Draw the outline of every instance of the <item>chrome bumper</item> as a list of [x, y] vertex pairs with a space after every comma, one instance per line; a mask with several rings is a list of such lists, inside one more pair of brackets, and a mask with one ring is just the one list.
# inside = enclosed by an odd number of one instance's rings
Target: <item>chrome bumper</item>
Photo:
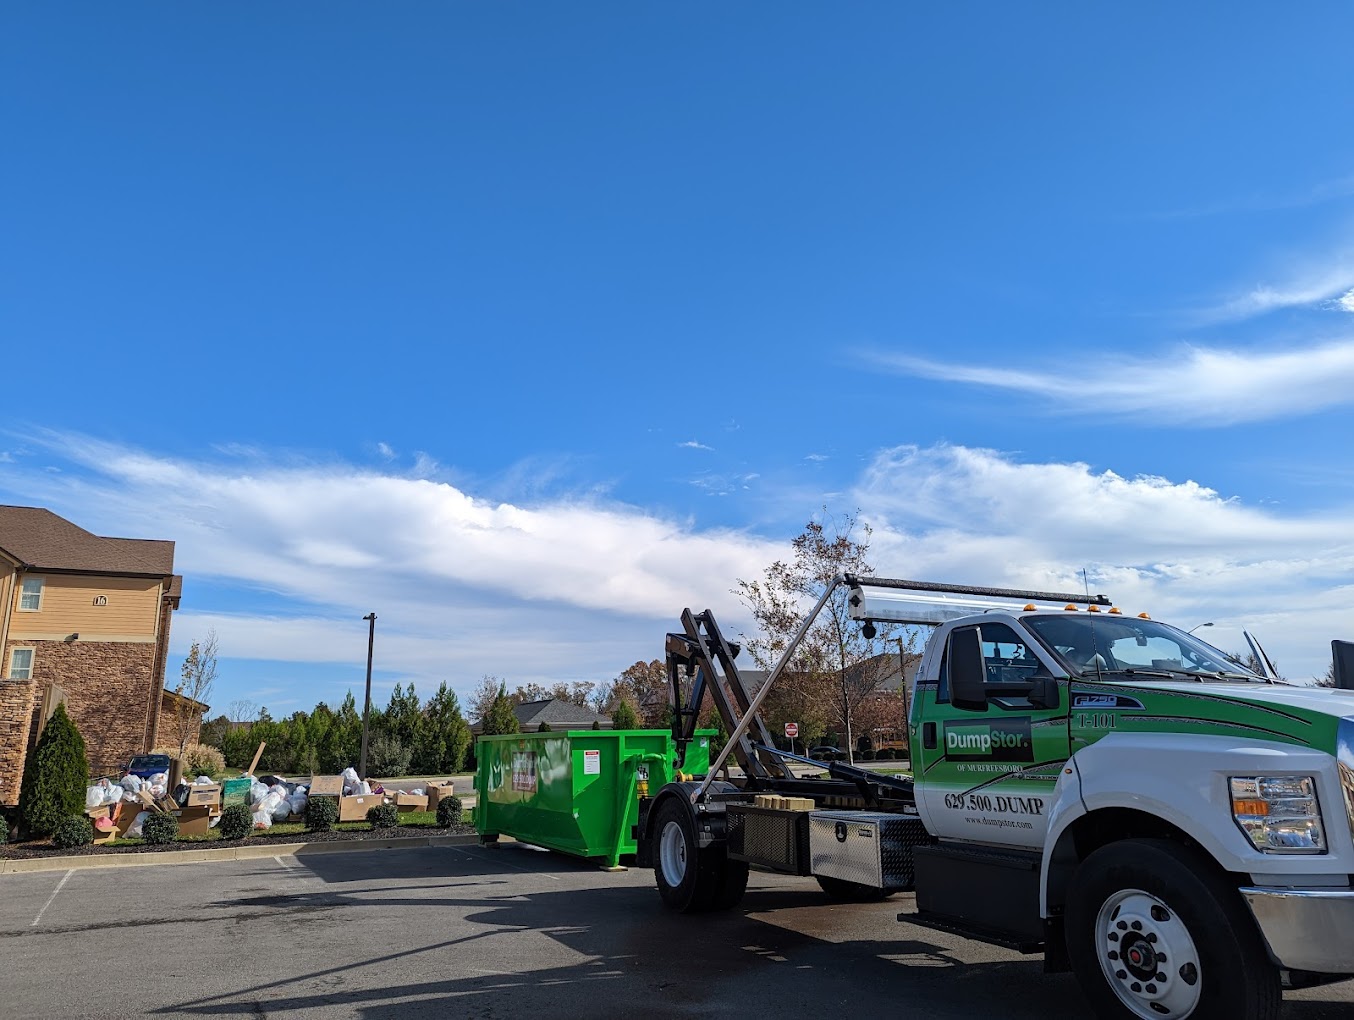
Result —
[[1330, 889], [1295, 889], [1271, 887], [1242, 887], [1240, 891], [1260, 928], [1275, 961], [1285, 969], [1329, 973], [1354, 974], [1354, 890]]

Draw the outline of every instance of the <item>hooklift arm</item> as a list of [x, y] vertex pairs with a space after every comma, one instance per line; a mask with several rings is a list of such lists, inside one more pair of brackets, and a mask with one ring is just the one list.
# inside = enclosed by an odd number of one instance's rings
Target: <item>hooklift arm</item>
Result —
[[[865, 623], [877, 620], [881, 622], [931, 624], [984, 609], [996, 608], [993, 603], [950, 597], [1005, 598], [1051, 602], [1111, 605], [1107, 596], [954, 585], [898, 579], [866, 577], [845, 573], [833, 577], [773, 668], [766, 681], [750, 703], [732, 660], [737, 650], [723, 640], [708, 609], [698, 617], [685, 610], [682, 617], [687, 634], [668, 634], [668, 674], [674, 714], [674, 733], [682, 750], [693, 733], [704, 687], [708, 685], [724, 721], [732, 727], [729, 737], [691, 801], [703, 801], [715, 776], [732, 752], [749, 776], [765, 777], [767, 761], [776, 765], [784, 776], [790, 775], [779, 756], [759, 755], [747, 732], [755, 725], [762, 745], [772, 745], [770, 734], [758, 710], [832, 594], [844, 583], [851, 587], [850, 616]], [[870, 606], [862, 590], [867, 587], [898, 589], [931, 594], [932, 598], [917, 596], [877, 610]], [[741, 717], [723, 691], [699, 629], [703, 624], [709, 633], [711, 645], [723, 666]], [[683, 707], [677, 665], [698, 668], [688, 703]], [[900, 605], [907, 601], [925, 601], [924, 611], [905, 612]]]

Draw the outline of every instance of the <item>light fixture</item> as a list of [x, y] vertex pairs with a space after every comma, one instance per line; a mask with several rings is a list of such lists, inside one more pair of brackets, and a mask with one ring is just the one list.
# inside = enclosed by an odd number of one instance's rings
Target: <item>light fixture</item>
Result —
[[65, 643], [72, 643], [80, 638], [78, 633], [71, 633], [63, 639]]
[[1195, 626], [1195, 627], [1189, 629], [1186, 633], [1192, 634], [1196, 630], [1202, 628], [1215, 626], [1213, 622], [1206, 622]]

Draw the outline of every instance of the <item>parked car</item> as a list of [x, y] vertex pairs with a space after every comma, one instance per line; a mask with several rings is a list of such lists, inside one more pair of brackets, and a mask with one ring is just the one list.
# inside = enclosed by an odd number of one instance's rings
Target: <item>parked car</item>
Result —
[[154, 754], [135, 755], [124, 771], [122, 775], [135, 775], [144, 780], [161, 773], [168, 775], [171, 761], [168, 755]]
[[809, 748], [808, 757], [813, 760], [829, 762], [834, 761], [841, 761], [846, 759], [845, 753], [840, 749], [836, 747], [825, 745]]

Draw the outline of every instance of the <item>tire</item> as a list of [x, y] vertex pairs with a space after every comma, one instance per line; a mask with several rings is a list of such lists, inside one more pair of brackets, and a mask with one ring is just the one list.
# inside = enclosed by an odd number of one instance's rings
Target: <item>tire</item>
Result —
[[831, 899], [841, 902], [852, 902], [857, 903], [882, 901], [892, 894], [889, 891], [858, 883], [820, 875], [814, 876], [822, 889]]
[[683, 914], [730, 908], [742, 899], [747, 883], [748, 871], [746, 862], [729, 861], [722, 844], [699, 849], [692, 813], [677, 798], [668, 798], [658, 807], [654, 820], [654, 869], [656, 885], [665, 905]]
[[1092, 853], [1074, 874], [1068, 894], [1064, 927], [1071, 966], [1096, 1015], [1107, 1020], [1275, 1020], [1281, 1009], [1280, 973], [1269, 958], [1261, 936], [1238, 894], [1208, 857], [1178, 843], [1162, 839], [1130, 839], [1108, 845]]

